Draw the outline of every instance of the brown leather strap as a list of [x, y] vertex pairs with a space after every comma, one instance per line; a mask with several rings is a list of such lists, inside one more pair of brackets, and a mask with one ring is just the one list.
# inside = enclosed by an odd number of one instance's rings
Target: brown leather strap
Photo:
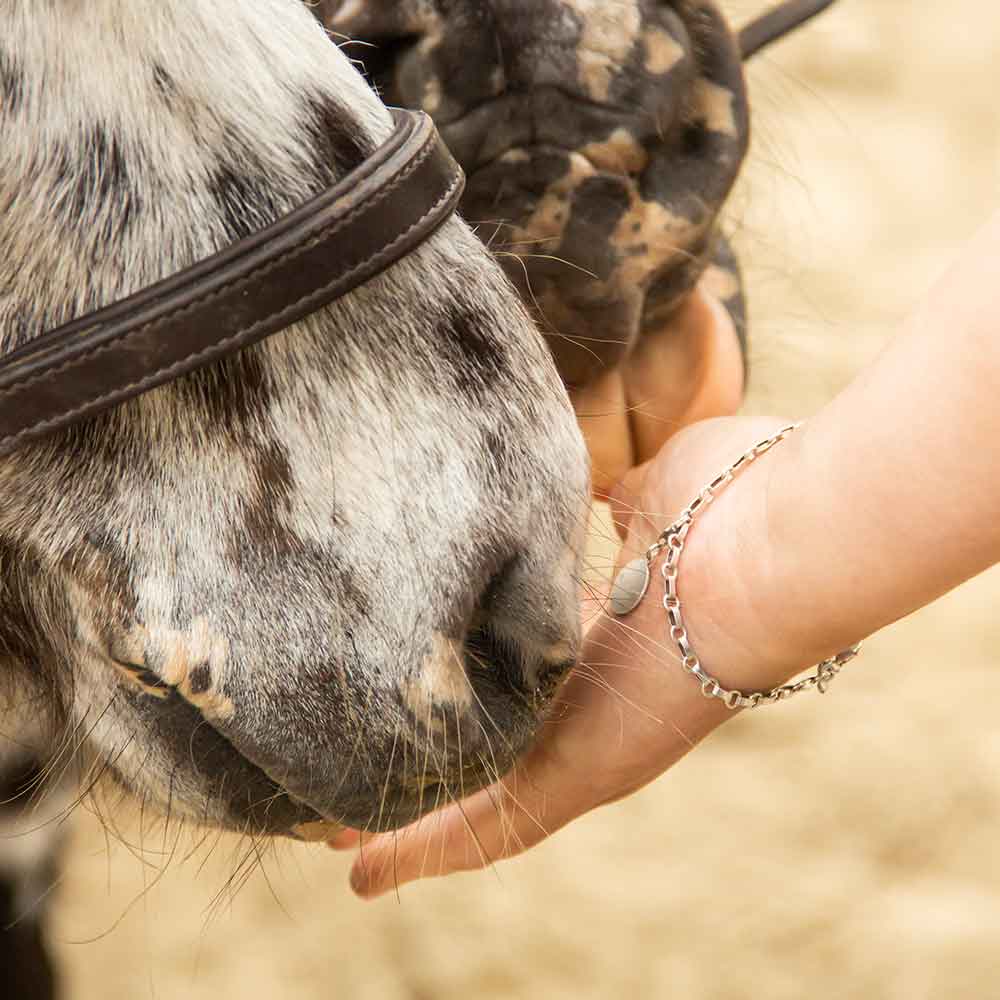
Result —
[[48, 332], [0, 360], [0, 456], [11, 453], [23, 443], [86, 418], [263, 339], [315, 311], [389, 267], [432, 234], [454, 210], [464, 185], [463, 173], [441, 141], [431, 120], [422, 113], [395, 111], [396, 127], [385, 145], [340, 182], [269, 227], [207, 259], [117, 303]]

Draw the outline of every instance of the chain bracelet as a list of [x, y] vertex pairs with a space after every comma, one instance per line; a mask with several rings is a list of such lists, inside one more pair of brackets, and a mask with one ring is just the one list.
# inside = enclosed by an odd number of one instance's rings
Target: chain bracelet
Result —
[[[810, 675], [798, 681], [780, 686], [768, 691], [748, 693], [727, 689], [704, 669], [696, 652], [692, 649], [683, 619], [677, 589], [680, 559], [688, 533], [694, 521], [727, 485], [747, 467], [792, 433], [800, 424], [787, 427], [751, 448], [704, 488], [647, 550], [643, 559], [635, 561], [625, 568], [616, 583], [624, 592], [615, 613], [626, 614], [639, 603], [648, 585], [650, 567], [661, 552], [667, 552], [661, 571], [665, 584], [663, 606], [667, 613], [669, 637], [679, 650], [683, 669], [699, 681], [704, 697], [720, 699], [731, 710], [756, 707], [785, 700], [795, 694], [813, 688], [824, 694], [828, 685], [844, 666], [858, 654], [861, 645], [853, 646], [818, 664]], [[641, 581], [620, 583], [629, 572], [642, 575]], [[636, 567], [642, 561], [646, 564]]]

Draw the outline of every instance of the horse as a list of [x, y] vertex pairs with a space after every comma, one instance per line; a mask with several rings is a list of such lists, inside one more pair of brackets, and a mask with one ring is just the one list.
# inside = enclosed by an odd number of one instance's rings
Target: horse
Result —
[[[169, 819], [260, 836], [323, 840], [337, 824], [387, 831], [496, 779], [532, 741], [580, 648], [579, 579], [591, 490], [588, 455], [569, 395], [623, 360], [713, 266], [734, 267], [714, 223], [746, 151], [747, 113], [737, 44], [710, 0], [628, 0], [623, 26], [645, 55], [639, 74], [650, 88], [679, 72], [696, 99], [683, 102], [669, 146], [686, 164], [677, 211], [666, 217], [655, 181], [674, 161], [650, 151], [662, 135], [608, 124], [603, 144], [565, 139], [571, 150], [525, 153], [516, 129], [499, 150], [480, 118], [456, 114], [448, 68], [470, 36], [448, 36], [437, 4], [212, 0], [10, 0], [0, 39], [0, 359], [37, 342], [44, 332], [126, 298], [272, 225], [364, 163], [390, 136], [394, 120], [377, 94], [431, 112], [472, 179], [463, 211], [473, 219], [497, 208], [496, 190], [529, 192], [502, 205], [507, 242], [548, 241], [568, 270], [521, 251], [495, 256], [464, 220], [454, 216], [385, 272], [247, 349], [0, 456], [0, 832], [0, 949], [17, 955], [18, 997], [49, 996], [55, 987], [39, 930], [66, 811], [97, 778], [109, 779]], [[559, 0], [577, 19], [583, 102], [592, 111], [635, 68], [608, 48], [606, 17], [583, 0]], [[364, 77], [322, 26], [389, 40]], [[547, 34], [506, 1], [489, 6], [502, 32]], [[415, 77], [409, 41], [417, 27], [435, 42], [416, 47], [431, 71]], [[596, 317], [604, 332], [596, 351], [583, 345]], [[559, 110], [550, 101], [536, 107], [535, 126]], [[739, 313], [738, 280], [723, 295]]]

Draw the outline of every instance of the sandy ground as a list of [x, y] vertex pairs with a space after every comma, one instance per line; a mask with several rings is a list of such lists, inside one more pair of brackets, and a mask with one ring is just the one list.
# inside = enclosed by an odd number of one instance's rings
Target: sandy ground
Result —
[[[59, 952], [76, 1000], [352, 997], [361, 1000], [529, 998], [879, 998], [1000, 997], [1000, 744], [993, 707], [1000, 702], [1000, 573], [993, 572], [871, 641], [864, 657], [825, 699], [808, 698], [732, 723], [658, 784], [632, 799], [587, 818], [529, 856], [488, 873], [425, 884], [370, 906], [357, 903], [346, 890], [347, 860], [318, 849], [285, 846], [234, 896], [220, 892], [234, 867], [233, 844], [170, 866], [156, 887], [143, 894], [162, 861], [150, 836], [144, 864], [126, 845], [110, 845], [93, 819], [81, 816], [54, 923]], [[753, 67], [757, 129], [752, 164], [732, 215], [749, 273], [755, 335], [750, 411], [808, 415], [868, 360], [996, 199], [1000, 148], [995, 100], [1000, 14], [992, 1], [845, 0], [836, 12]], [[748, 1], [730, 5], [736, 15], [761, 7]]]

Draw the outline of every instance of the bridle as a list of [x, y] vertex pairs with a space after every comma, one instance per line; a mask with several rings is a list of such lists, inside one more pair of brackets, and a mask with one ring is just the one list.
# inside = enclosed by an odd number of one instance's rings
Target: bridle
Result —
[[[395, 128], [385, 144], [343, 179], [280, 220], [204, 260], [103, 309], [97, 310], [45, 333], [0, 360], [0, 458], [57, 429], [67, 427], [254, 344], [327, 305], [388, 268], [426, 240], [454, 213], [464, 188], [464, 175], [425, 113], [393, 109]], [[834, 0], [790, 0], [759, 17], [740, 32], [739, 47], [744, 60], [831, 5]]]
[[212, 256], [118, 302], [45, 333], [0, 360], [0, 457], [28, 442], [85, 419], [252, 345], [323, 307], [385, 270], [427, 239], [454, 212], [464, 186], [463, 172], [442, 142], [430, 117], [420, 112], [392, 110], [396, 126], [387, 141], [341, 181], [276, 222]]

